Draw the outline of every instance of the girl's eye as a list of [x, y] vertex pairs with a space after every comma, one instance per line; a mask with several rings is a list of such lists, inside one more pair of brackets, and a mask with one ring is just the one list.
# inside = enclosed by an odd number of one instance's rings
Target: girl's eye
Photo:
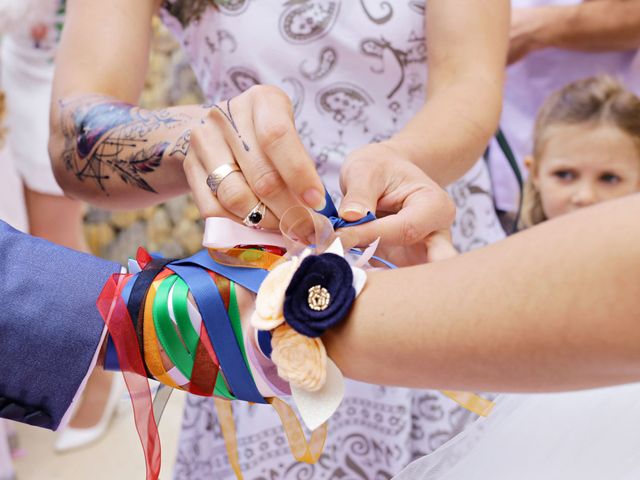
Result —
[[566, 181], [575, 180], [576, 176], [574, 172], [570, 170], [558, 170], [553, 173], [555, 177], [561, 180]]
[[600, 176], [600, 180], [605, 183], [610, 184], [617, 184], [622, 180], [621, 177], [615, 174], [611, 173], [605, 173]]

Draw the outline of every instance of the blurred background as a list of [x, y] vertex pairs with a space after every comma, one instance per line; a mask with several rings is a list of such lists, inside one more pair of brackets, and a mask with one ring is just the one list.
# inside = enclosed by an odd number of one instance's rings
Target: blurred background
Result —
[[[84, 448], [58, 454], [54, 450], [57, 433], [16, 423], [9, 425], [9, 441], [13, 454], [13, 464], [17, 478], [21, 480], [56, 480], [85, 479], [144, 478], [144, 459], [136, 431], [129, 399], [123, 394], [109, 429], [101, 440]], [[145, 245], [148, 249], [170, 257], [184, 257], [201, 249], [203, 222], [188, 194], [160, 205], [137, 211], [111, 212], [88, 206], [84, 215], [84, 232], [90, 251], [96, 255], [125, 265], [128, 257], [134, 255], [136, 246]], [[143, 107], [154, 109], [170, 105], [202, 103], [202, 96], [191, 70], [177, 44], [159, 21], [155, 21], [153, 47], [145, 89], [140, 102]], [[171, 478], [174, 465], [185, 393], [174, 391], [160, 426], [163, 457], [162, 478]], [[0, 167], [8, 175], [1, 180], [0, 197], [0, 216], [19, 228], [26, 228], [25, 210], [20, 180], [14, 175], [12, 167], [2, 168], [6, 159], [0, 155]]]

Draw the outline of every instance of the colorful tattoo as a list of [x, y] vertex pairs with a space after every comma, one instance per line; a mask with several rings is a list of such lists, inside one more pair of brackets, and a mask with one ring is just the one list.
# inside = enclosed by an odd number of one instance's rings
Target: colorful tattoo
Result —
[[[158, 168], [171, 142], [150, 140], [151, 135], [162, 128], [169, 129], [183, 125], [190, 119], [185, 116], [177, 116], [166, 110], [150, 111], [104, 97], [92, 96], [69, 102], [60, 102], [61, 110], [61, 126], [65, 141], [65, 147], [62, 155], [64, 165], [79, 181], [93, 180], [107, 196], [106, 182], [115, 175], [127, 184], [152, 193], [158, 192], [143, 178]], [[182, 135], [172, 152], [186, 152], [189, 138]]]

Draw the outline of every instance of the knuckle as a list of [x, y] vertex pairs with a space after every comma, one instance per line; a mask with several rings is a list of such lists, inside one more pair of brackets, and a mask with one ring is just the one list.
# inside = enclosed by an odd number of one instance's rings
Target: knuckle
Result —
[[456, 214], [456, 208], [455, 204], [450, 195], [443, 191], [443, 193], [441, 196], [441, 204], [440, 209], [442, 213], [443, 219], [447, 228], [454, 222]]
[[221, 216], [221, 210], [217, 203], [213, 201], [203, 201], [202, 197], [200, 199], [194, 196], [194, 201], [202, 218], [213, 217]]
[[258, 141], [262, 149], [266, 151], [276, 146], [282, 139], [286, 137], [289, 132], [289, 126], [283, 121], [275, 121], [259, 128], [257, 133], [258, 137]]
[[370, 163], [372, 164], [368, 165], [366, 164], [368, 163], [364, 157], [355, 153], [348, 156], [343, 165], [342, 170], [342, 174], [347, 177], [357, 174], [366, 174], [377, 167], [374, 161]]
[[261, 98], [270, 89], [270, 85], [257, 84], [253, 85], [243, 92], [243, 95], [251, 96], [253, 98]]
[[194, 154], [191, 154], [186, 156], [182, 163], [183, 170], [185, 174], [188, 179], [197, 176], [198, 170], [199, 172], [198, 166], [199, 166], [197, 158]]
[[405, 245], [412, 245], [422, 240], [422, 235], [419, 229], [416, 224], [408, 220], [404, 220], [401, 225], [401, 233], [402, 243]]
[[190, 139], [190, 145], [196, 149], [200, 149], [204, 143], [205, 139], [205, 135], [203, 131], [202, 127], [198, 126], [193, 128], [191, 132]]
[[257, 196], [262, 199], [267, 199], [272, 198], [285, 187], [282, 179], [276, 170], [269, 170], [257, 175], [253, 185], [253, 189]]
[[217, 194], [218, 200], [230, 211], [241, 215], [245, 208], [248, 202], [248, 191], [244, 188], [242, 183], [235, 181], [231, 177], [222, 182], [219, 186]]
[[268, 108], [276, 108], [281, 111], [284, 106], [284, 109], [290, 117], [293, 115], [293, 105], [290, 97], [282, 89], [272, 85], [257, 85], [251, 88], [251, 95], [253, 100]]
[[301, 159], [298, 159], [288, 166], [287, 170], [288, 176], [287, 178], [291, 178], [296, 180], [299, 186], [303, 180], [310, 177], [314, 170], [309, 164]]
[[287, 94], [281, 89], [273, 85], [267, 85], [257, 85], [252, 87], [254, 95], [255, 95], [259, 98], [264, 98], [279, 101], [284, 101], [289, 102], [290, 100]]
[[225, 122], [225, 118], [223, 112], [226, 107], [225, 107], [223, 103], [218, 103], [215, 107], [211, 107], [207, 115], [207, 120], [212, 124], [217, 127], [223, 126]]
[[214, 217], [218, 217], [221, 216], [220, 213], [219, 209], [216, 208], [212, 206], [203, 206], [198, 208], [199, 211], [202, 218]]

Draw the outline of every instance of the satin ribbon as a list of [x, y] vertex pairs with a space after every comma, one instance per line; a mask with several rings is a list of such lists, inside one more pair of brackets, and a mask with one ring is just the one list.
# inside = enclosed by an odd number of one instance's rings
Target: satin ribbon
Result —
[[[222, 299], [214, 281], [206, 271], [188, 262], [177, 262], [170, 266], [189, 286], [203, 319], [209, 337], [220, 362], [220, 366], [233, 394], [240, 399], [256, 403], [267, 403], [258, 391], [248, 370]], [[235, 269], [240, 272], [254, 272], [258, 270]], [[215, 263], [204, 250], [204, 256], [212, 263]]]
[[[145, 355], [151, 374], [165, 383], [179, 388], [187, 386], [185, 381], [191, 376], [190, 391], [201, 394], [212, 394], [229, 399], [238, 398], [256, 403], [270, 403], [280, 416], [292, 452], [298, 461], [315, 463], [321, 455], [327, 433], [326, 423], [313, 432], [308, 443], [296, 415], [287, 404], [276, 398], [263, 399], [256, 387], [249, 361], [259, 365], [269, 358], [255, 351], [243, 336], [235, 291], [235, 282], [255, 293], [269, 271], [282, 260], [282, 251], [272, 247], [232, 247], [226, 249], [202, 251], [186, 259], [175, 261], [153, 258], [143, 251], [138, 251], [138, 263], [143, 269], [133, 280], [126, 296], [128, 309], [122, 314], [117, 325], [128, 323], [130, 332], [137, 325], [138, 332], [134, 338], [144, 338], [144, 342], [128, 342], [123, 363], [121, 356], [123, 340], [113, 341], [121, 364], [145, 375], [141, 355]], [[322, 252], [335, 237], [334, 229], [365, 223], [376, 218], [371, 214], [357, 222], [347, 222], [335, 218], [337, 211], [328, 197], [326, 212], [328, 219], [297, 206], [285, 213], [281, 221], [282, 241], [290, 254], [298, 254], [309, 248], [309, 242], [315, 252]], [[231, 463], [237, 476], [241, 478], [232, 412], [228, 402], [215, 398]], [[144, 447], [147, 464], [147, 478], [151, 478], [159, 468], [156, 459], [157, 430], [149, 428], [136, 417], [136, 425]], [[492, 403], [472, 393], [443, 391], [443, 393], [474, 413], [485, 415], [491, 410]], [[122, 287], [108, 289], [106, 295], [113, 294], [112, 305], [124, 305]], [[358, 263], [365, 263], [374, 258], [375, 245], [363, 252], [354, 249], [353, 254], [362, 256]], [[167, 373], [162, 362], [159, 345], [163, 347], [176, 366]], [[130, 366], [131, 346], [137, 346], [139, 361], [135, 367]], [[143, 421], [149, 417], [144, 403], [134, 406]], [[187, 298], [190, 291], [198, 308], [193, 308]], [[113, 325], [113, 313], [105, 312], [104, 318]], [[146, 392], [150, 402], [150, 394], [146, 382]], [[394, 266], [378, 258], [390, 268]], [[195, 381], [197, 368], [199, 380]], [[203, 371], [199, 365], [207, 365]]]
[[[312, 464], [317, 463], [323, 451], [328, 432], [328, 426], [326, 422], [311, 433], [309, 440], [306, 439], [298, 418], [290, 406], [275, 396], [267, 400], [277, 413], [281, 421], [290, 450], [296, 461]], [[239, 459], [236, 429], [231, 402], [214, 397], [214, 402], [230, 464], [238, 480], [243, 480]]]
[[345, 220], [340, 217], [333, 201], [327, 190], [325, 188], [325, 201], [326, 203], [325, 208], [317, 212], [321, 215], [325, 216], [331, 224], [334, 230], [338, 230], [338, 229], [360, 225], [377, 219], [376, 217], [372, 212], [368, 212], [366, 216], [357, 221], [351, 222]]

